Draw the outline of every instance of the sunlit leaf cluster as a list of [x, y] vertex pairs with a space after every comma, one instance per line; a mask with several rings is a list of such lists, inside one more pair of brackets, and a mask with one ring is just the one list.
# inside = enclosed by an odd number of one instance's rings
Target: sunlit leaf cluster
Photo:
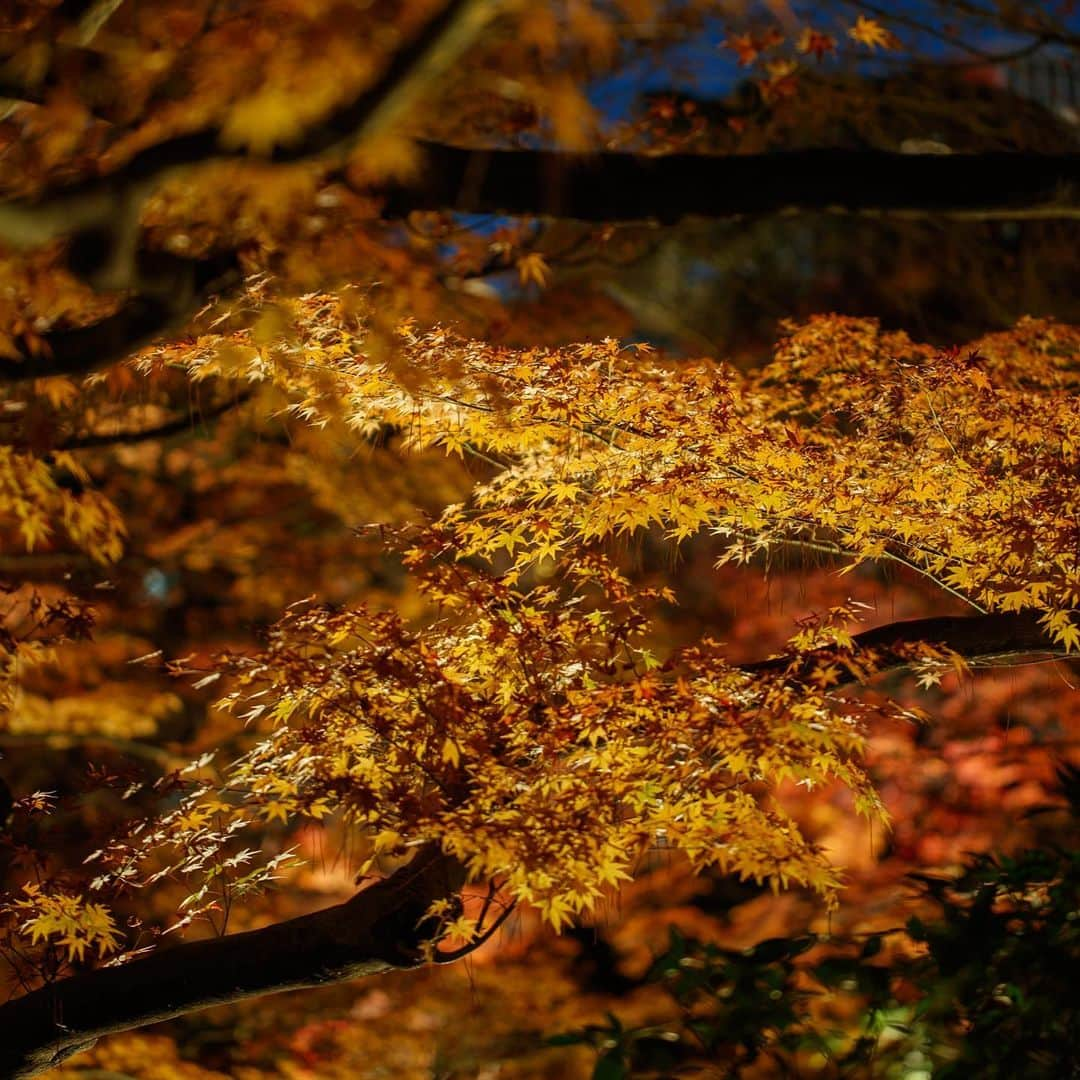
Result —
[[723, 558], [743, 562], [788, 542], [826, 548], [859, 561], [887, 560], [910, 567], [980, 610], [1040, 609], [1054, 638], [1073, 648], [1080, 634], [1069, 613], [1080, 603], [1080, 547], [1076, 478], [1080, 454], [1080, 410], [1074, 390], [1079, 339], [1073, 329], [1030, 319], [963, 352], [941, 353], [869, 322], [826, 316], [789, 330], [772, 363], [749, 377], [711, 361], [670, 365], [632, 354], [612, 340], [557, 349], [512, 350], [455, 338], [444, 331], [399, 327], [392, 340], [369, 326], [361, 306], [314, 295], [290, 305], [290, 336], [262, 346], [250, 330], [225, 339], [206, 338], [171, 354], [197, 377], [227, 372], [253, 380], [271, 380], [293, 398], [292, 411], [316, 424], [340, 416], [361, 435], [388, 423], [403, 429], [410, 444], [481, 458], [497, 470], [444, 520], [458, 555], [494, 556], [504, 551], [518, 570], [589, 544], [655, 527], [676, 542], [706, 529], [726, 541]]
[[583, 556], [565, 564], [566, 587], [539, 586], [526, 593], [444, 555], [448, 533], [424, 532], [407, 556], [443, 617], [416, 632], [393, 614], [302, 605], [274, 629], [266, 652], [227, 663], [237, 688], [225, 699], [243, 721], [266, 734], [228, 773], [228, 789], [266, 821], [339, 812], [372, 835], [371, 856], [401, 855], [410, 846], [435, 840], [463, 862], [476, 880], [500, 879], [513, 898], [533, 901], [556, 927], [588, 907], [631, 872], [644, 852], [657, 844], [685, 850], [699, 867], [711, 865], [776, 885], [797, 882], [829, 894], [839, 882], [836, 873], [769, 792], [784, 780], [812, 787], [838, 779], [851, 788], [862, 811], [883, 814], [857, 758], [864, 742], [859, 711], [829, 698], [827, 674], [818, 689], [774, 674], [755, 675], [729, 667], [716, 643], [707, 641], [661, 662], [640, 644], [649, 604], [671, 599], [634, 588], [599, 557]]
[[57, 534], [77, 549], [85, 552], [98, 562], [114, 562], [121, 553], [125, 529], [114, 506], [92, 488], [84, 487], [89, 479], [84, 468], [69, 452], [58, 452], [47, 457], [38, 457], [3, 445], [0, 449], [0, 525], [8, 546], [16, 545], [29, 552]]
[[78, 895], [46, 890], [35, 884], [24, 885], [22, 898], [10, 902], [0, 914], [6, 916], [14, 915], [19, 922], [18, 931], [33, 945], [45, 943], [62, 951], [69, 960], [84, 960], [88, 949], [102, 957], [119, 949], [122, 938], [108, 910], [100, 904], [88, 901]]
[[[747, 562], [794, 543], [858, 562], [890, 561], [917, 572], [978, 610], [1038, 609], [1050, 634], [1070, 649], [1078, 643], [1072, 612], [1080, 595], [1077, 488], [1080, 422], [1074, 391], [1078, 340], [1074, 329], [1030, 320], [964, 351], [940, 352], [873, 323], [830, 316], [789, 328], [772, 364], [749, 376], [710, 361], [668, 364], [611, 340], [560, 349], [512, 350], [412, 326], [381, 326], [363, 298], [350, 294], [283, 301], [245, 330], [148, 352], [140, 367], [181, 366], [196, 378], [221, 377], [274, 385], [292, 416], [317, 428], [332, 423], [363, 440], [390, 428], [409, 446], [464, 456], [487, 477], [413, 540], [405, 560], [441, 618], [417, 631], [386, 612], [301, 606], [275, 628], [265, 653], [226, 665], [236, 681], [227, 702], [264, 737], [231, 771], [229, 784], [267, 822], [339, 812], [373, 837], [371, 855], [397, 855], [435, 839], [478, 879], [501, 878], [514, 897], [535, 902], [556, 926], [591, 905], [655, 843], [681, 848], [696, 862], [775, 882], [796, 881], [829, 892], [838, 878], [773, 799], [777, 784], [843, 782], [867, 812], [881, 810], [858, 763], [863, 737], [858, 704], [836, 698], [832, 686], [873, 676], [877, 656], [852, 652], [851, 605], [804, 623], [790, 644], [795, 657], [789, 675], [735, 670], [713, 642], [658, 659], [643, 644], [651, 606], [674, 598], [634, 591], [598, 553], [602, 545], [653, 531], [676, 543], [704, 531], [719, 537], [721, 561]], [[930, 685], [949, 656], [930, 645], [910, 658]]]

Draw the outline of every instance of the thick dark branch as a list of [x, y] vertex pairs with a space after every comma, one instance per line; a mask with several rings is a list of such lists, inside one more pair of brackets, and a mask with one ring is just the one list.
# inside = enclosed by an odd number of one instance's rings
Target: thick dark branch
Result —
[[394, 875], [335, 907], [252, 931], [165, 949], [121, 967], [103, 969], [59, 981], [0, 1007], [0, 1077], [24, 1080], [59, 1064], [103, 1036], [212, 1006], [279, 991], [317, 986], [419, 964], [424, 932], [418, 926], [432, 901], [457, 894], [464, 876], [456, 863], [434, 850], [425, 850]]
[[474, 150], [426, 143], [427, 164], [417, 182], [388, 193], [386, 214], [400, 217], [413, 210], [450, 209], [465, 212], [547, 216], [605, 222], [652, 220], [668, 224], [689, 216], [718, 218], [800, 211], [830, 211], [875, 214], [962, 215], [976, 217], [1080, 217], [1080, 154], [1043, 155], [997, 152], [981, 154], [909, 154], [840, 149], [827, 149], [730, 156], [671, 155], [650, 156], [621, 153], [576, 154], [554, 151]]
[[[854, 636], [855, 655], [864, 650], [875, 650], [874, 675], [909, 667], [913, 662], [909, 647], [922, 643], [941, 645], [962, 657], [972, 666], [1006, 665], [1030, 658], [1051, 659], [1067, 655], [1064, 646], [1054, 641], [1039, 624], [1039, 612], [1025, 611], [971, 616], [940, 617], [889, 623]], [[742, 670], [758, 673], [786, 673], [796, 681], [809, 677], [824, 664], [850, 653], [830, 646], [807, 653], [801, 659], [785, 656], [743, 665]], [[860, 681], [856, 675], [841, 664], [840, 682], [832, 685], [851, 685]]]

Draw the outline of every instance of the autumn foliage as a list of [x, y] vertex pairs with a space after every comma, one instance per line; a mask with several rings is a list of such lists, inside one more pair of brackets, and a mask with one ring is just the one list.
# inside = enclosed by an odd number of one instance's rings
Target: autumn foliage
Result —
[[[0, 186], [0, 951], [9, 972], [3, 1076], [590, 1076], [1060, 1076], [1075, 1065], [1076, 1014], [1059, 1006], [1077, 950], [1075, 655], [1080, 648], [1080, 319], [1048, 282], [1075, 272], [1076, 129], [1066, 109], [1012, 93], [1007, 74], [1033, 56], [1063, 63], [1078, 40], [1067, 13], [941, 2], [893, 17], [871, 5], [431, 2], [20, 3], [0, 17]], [[642, 65], [680, 66], [701, 47], [734, 89], [720, 97], [626, 89]], [[860, 272], [862, 235], [884, 238], [879, 276]], [[1024, 285], [993, 294], [971, 266]], [[1013, 47], [987, 53], [987, 23]], [[971, 57], [1005, 79], [984, 87]]]

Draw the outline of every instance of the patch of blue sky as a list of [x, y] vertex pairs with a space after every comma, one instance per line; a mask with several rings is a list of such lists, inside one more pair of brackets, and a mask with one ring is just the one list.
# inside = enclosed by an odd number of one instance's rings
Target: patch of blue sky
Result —
[[[838, 56], [819, 65], [824, 70], [841, 66], [867, 76], [886, 74], [914, 61], [980, 63], [992, 64], [1038, 44], [1039, 51], [1049, 57], [1061, 57], [1052, 40], [1039, 43], [1039, 35], [1005, 30], [990, 6], [976, 16], [959, 12], [943, 19], [945, 5], [929, 0], [836, 0], [832, 3], [751, 4], [748, 25], [761, 27], [777, 20], [769, 12], [786, 6], [792, 14], [789, 36], [798, 28], [809, 27], [833, 34], [842, 50]], [[662, 90], [691, 93], [707, 98], [723, 98], [733, 93], [742, 82], [760, 72], [741, 66], [734, 51], [724, 46], [727, 28], [720, 18], [707, 19], [699, 32], [656, 55], [628, 53], [627, 62], [616, 73], [596, 81], [590, 89], [590, 100], [605, 123], [616, 123], [627, 118], [642, 94]], [[897, 33], [905, 48], [896, 52], [869, 48], [851, 40], [846, 32], [860, 14], [877, 19]], [[1080, 35], [1080, 5], [1050, 2], [1043, 5], [1065, 32]]]

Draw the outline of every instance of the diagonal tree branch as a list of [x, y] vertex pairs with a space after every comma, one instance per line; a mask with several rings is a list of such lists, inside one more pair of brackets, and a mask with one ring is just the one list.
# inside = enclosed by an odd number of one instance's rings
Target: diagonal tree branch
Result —
[[16, 382], [34, 378], [85, 374], [121, 360], [167, 331], [180, 329], [211, 293], [231, 287], [240, 279], [233, 253], [220, 254], [203, 260], [187, 260], [162, 253], [155, 253], [152, 259], [138, 258], [140, 263], [153, 265], [142, 274], [139, 291], [133, 292], [112, 315], [87, 326], [54, 330], [42, 334], [30, 356], [18, 357], [0, 356], [0, 382]]
[[136, 295], [127, 301], [117, 312], [94, 324], [84, 327], [54, 331], [44, 335], [44, 353], [22, 360], [5, 356], [0, 358], [0, 380], [11, 382], [24, 379], [83, 373], [108, 365], [123, 358], [152, 339], [173, 321], [168, 305], [162, 299]]
[[58, 981], [0, 1007], [0, 1075], [9, 1080], [28, 1080], [92, 1045], [100, 1037], [209, 1007], [285, 990], [313, 987], [418, 965], [426, 936], [420, 925], [432, 901], [457, 894], [465, 878], [459, 865], [436, 849], [426, 849], [391, 876], [334, 907], [255, 930], [164, 949], [126, 965], [102, 969]]
[[[83, 278], [97, 289], [128, 289], [134, 294], [120, 311], [96, 326], [45, 334], [46, 355], [26, 363], [0, 358], [0, 381], [57, 374], [85, 373], [113, 362], [190, 317], [222, 281], [220, 255], [215, 260], [215, 273], [207, 273], [200, 264], [156, 253], [152, 261], [140, 256], [139, 220], [144, 202], [158, 185], [181, 168], [228, 156], [244, 156], [242, 151], [221, 146], [219, 128], [210, 128], [147, 148], [111, 175], [92, 179], [46, 195], [39, 200], [0, 204], [0, 241], [14, 248], [32, 247], [61, 236], [70, 237], [73, 250], [94, 248], [93, 261], [81, 268]], [[398, 51], [374, 86], [309, 130], [299, 142], [276, 149], [271, 160], [285, 162], [317, 158], [339, 163], [356, 144], [399, 123], [437, 77], [451, 68], [480, 32], [512, 0], [449, 0], [415, 38]]]
[[[413, 40], [400, 49], [374, 85], [309, 129], [300, 140], [276, 147], [268, 157], [272, 162], [285, 163], [320, 158], [339, 159], [355, 145], [397, 123], [413, 107], [429, 84], [453, 65], [485, 25], [508, 4], [508, 0], [448, 0]], [[137, 214], [147, 194], [179, 169], [220, 159], [248, 157], [245, 147], [222, 145], [220, 127], [213, 126], [150, 146], [106, 176], [94, 177], [47, 191], [40, 199], [14, 202], [0, 206], [0, 240], [16, 247], [26, 247], [93, 227], [114, 232], [118, 216]]]

